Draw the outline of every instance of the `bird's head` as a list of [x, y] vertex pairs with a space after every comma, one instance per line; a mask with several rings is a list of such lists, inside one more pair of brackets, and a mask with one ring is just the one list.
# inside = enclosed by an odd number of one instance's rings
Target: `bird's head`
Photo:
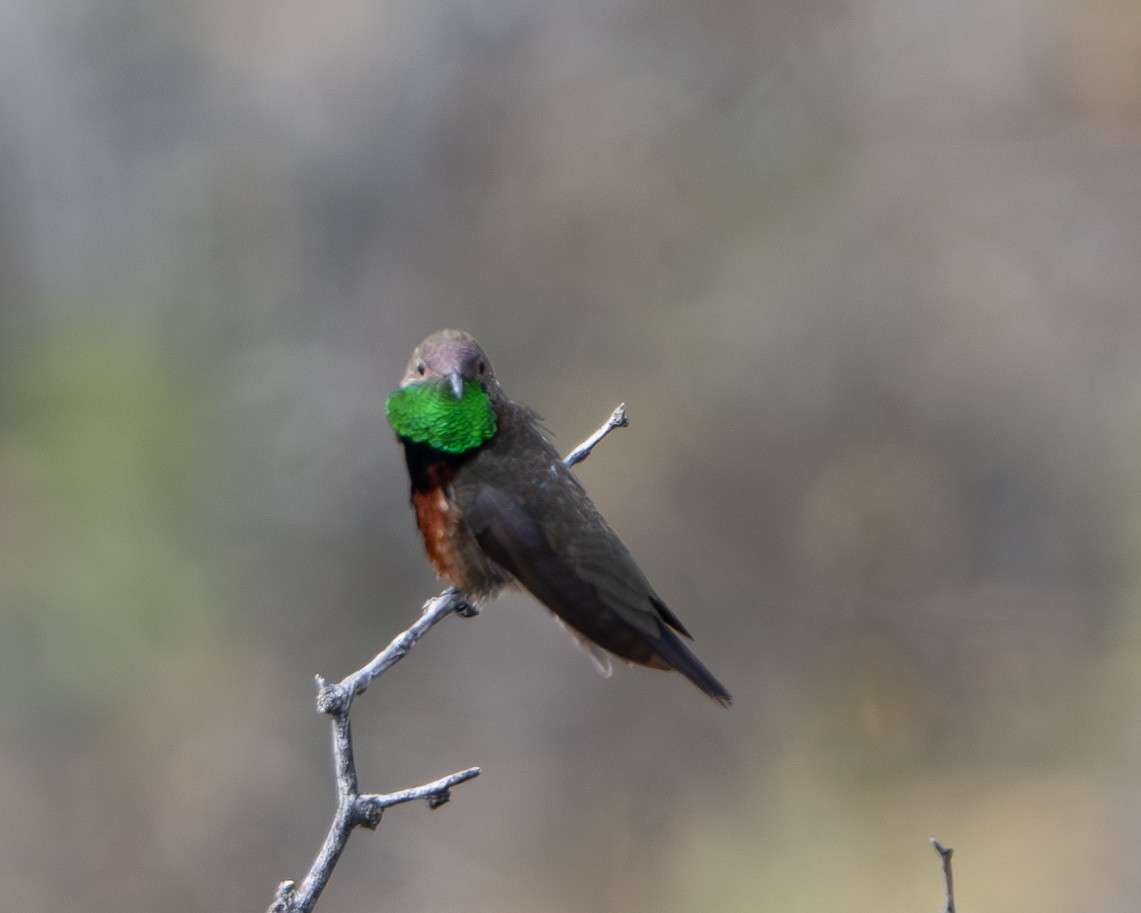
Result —
[[499, 387], [486, 354], [472, 336], [459, 330], [445, 329], [432, 334], [415, 348], [400, 386], [386, 400], [386, 413], [397, 434], [404, 440], [427, 445], [442, 452], [456, 454], [463, 453], [483, 444], [496, 432], [495, 406], [499, 398]]
[[462, 399], [465, 387], [469, 381], [481, 386], [492, 396], [498, 393], [498, 386], [489, 360], [477, 341], [468, 333], [453, 329], [444, 329], [432, 334], [417, 345], [409, 362], [401, 386], [429, 382], [445, 382], [456, 400]]

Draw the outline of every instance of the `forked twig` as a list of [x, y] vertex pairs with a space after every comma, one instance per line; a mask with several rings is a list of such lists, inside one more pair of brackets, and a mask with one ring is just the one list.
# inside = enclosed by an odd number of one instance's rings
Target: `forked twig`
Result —
[[952, 868], [951, 861], [953, 849], [942, 844], [934, 838], [930, 841], [941, 857], [944, 875], [946, 900], [944, 913], [955, 913]]

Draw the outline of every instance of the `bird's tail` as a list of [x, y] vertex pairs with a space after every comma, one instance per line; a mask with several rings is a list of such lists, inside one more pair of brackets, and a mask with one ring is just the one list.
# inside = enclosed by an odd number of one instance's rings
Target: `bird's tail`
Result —
[[656, 644], [658, 654], [674, 669], [681, 673], [709, 697], [724, 707], [729, 707], [732, 702], [732, 697], [727, 690], [690, 650], [673, 631], [663, 625], [661, 641]]

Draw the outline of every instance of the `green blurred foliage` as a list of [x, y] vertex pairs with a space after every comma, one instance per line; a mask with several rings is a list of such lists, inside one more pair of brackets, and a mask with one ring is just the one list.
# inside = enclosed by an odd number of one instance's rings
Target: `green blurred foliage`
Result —
[[51, 669], [43, 698], [84, 704], [86, 712], [112, 714], [123, 711], [124, 695], [113, 686], [114, 678], [154, 675], [156, 658], [179, 642], [216, 633], [219, 604], [211, 574], [203, 566], [194, 527], [203, 499], [201, 465], [211, 457], [210, 405], [169, 341], [142, 339], [124, 332], [60, 327], [16, 354], [8, 366], [0, 486], [6, 492], [3, 561], [4, 600], [17, 622], [34, 637], [6, 640], [4, 667], [13, 675], [8, 687], [35, 679]]

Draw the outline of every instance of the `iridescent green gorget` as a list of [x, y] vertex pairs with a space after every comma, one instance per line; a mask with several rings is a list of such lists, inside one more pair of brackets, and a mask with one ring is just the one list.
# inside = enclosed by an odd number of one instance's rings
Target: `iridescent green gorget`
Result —
[[425, 444], [446, 453], [459, 454], [481, 445], [493, 436], [496, 430], [496, 416], [488, 394], [480, 382], [465, 378], [462, 398], [456, 399], [449, 384], [440, 378], [398, 387], [386, 400], [386, 416], [399, 437], [415, 443]]

